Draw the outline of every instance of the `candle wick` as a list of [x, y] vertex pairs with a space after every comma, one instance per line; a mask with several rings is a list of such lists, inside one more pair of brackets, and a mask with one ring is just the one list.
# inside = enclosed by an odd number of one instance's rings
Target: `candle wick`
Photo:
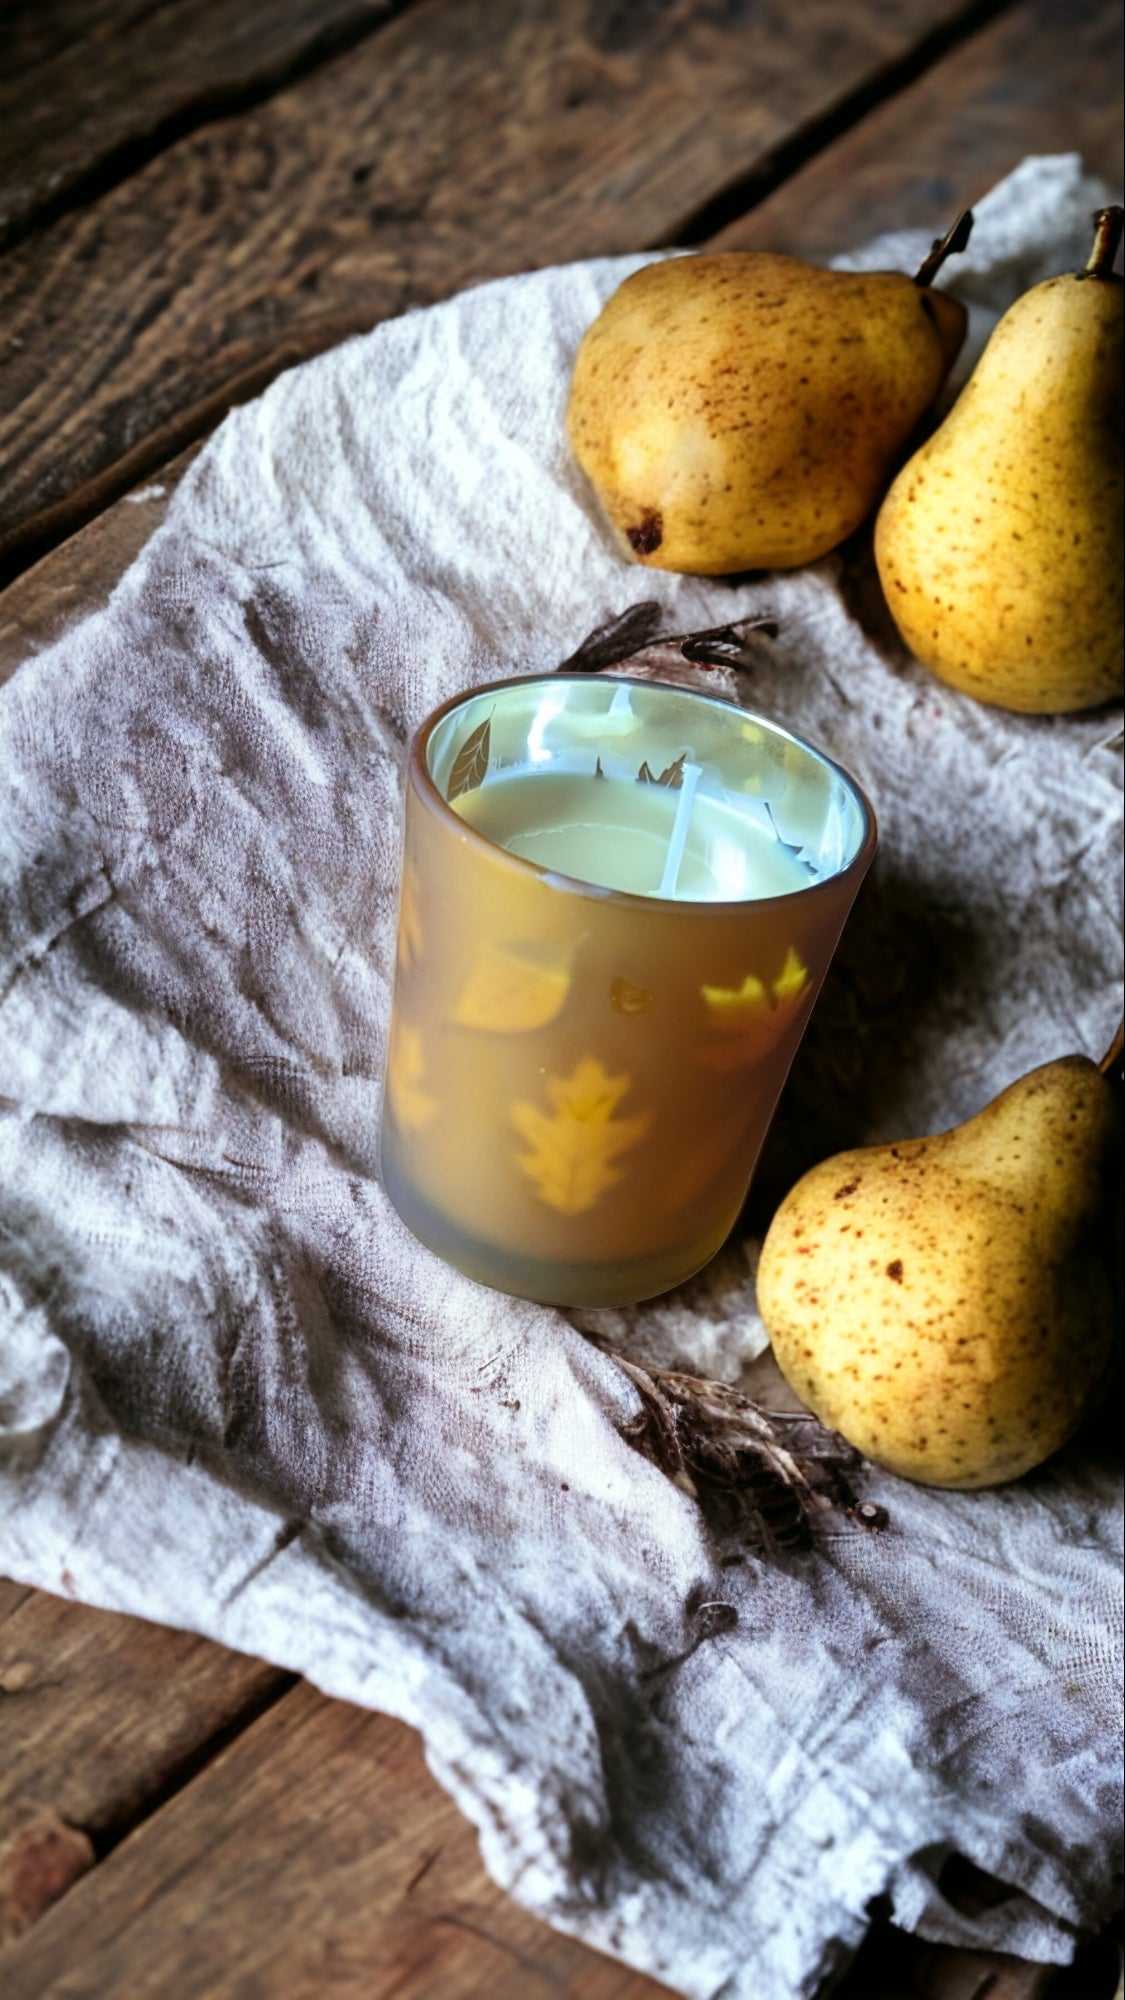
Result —
[[678, 803], [658, 893], [662, 897], [674, 896], [676, 883], [686, 844], [695, 793], [702, 773], [701, 767], [685, 762], [682, 783], [678, 795]]

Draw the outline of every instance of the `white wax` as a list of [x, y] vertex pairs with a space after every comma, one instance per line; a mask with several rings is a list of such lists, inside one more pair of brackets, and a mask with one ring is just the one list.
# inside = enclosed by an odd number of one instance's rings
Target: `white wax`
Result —
[[[718, 798], [691, 786], [687, 797], [677, 788], [627, 778], [550, 770], [491, 773], [485, 783], [453, 800], [453, 808], [466, 822], [511, 853], [551, 871], [608, 888], [645, 896], [662, 894], [678, 900], [711, 901], [755, 900], [785, 894], [809, 885], [815, 874], [763, 824], [761, 804]], [[689, 814], [681, 859], [672, 885], [665, 883], [665, 867], [682, 798]]]

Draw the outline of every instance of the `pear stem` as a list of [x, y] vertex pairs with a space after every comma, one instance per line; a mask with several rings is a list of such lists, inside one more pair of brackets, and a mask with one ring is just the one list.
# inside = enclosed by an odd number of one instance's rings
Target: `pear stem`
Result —
[[1113, 266], [1125, 221], [1125, 209], [1117, 205], [1098, 210], [1092, 216], [1096, 236], [1086, 267], [1075, 274], [1080, 278], [1115, 278]]
[[974, 217], [971, 208], [960, 213], [951, 227], [942, 238], [934, 240], [929, 253], [915, 275], [913, 282], [920, 287], [928, 286], [948, 256], [961, 251], [966, 247], [973, 227]]
[[1116, 1078], [1121, 1081], [1123, 1061], [1125, 1057], [1125, 1020], [1119, 1024], [1110, 1047], [1098, 1065], [1100, 1072], [1109, 1079]]

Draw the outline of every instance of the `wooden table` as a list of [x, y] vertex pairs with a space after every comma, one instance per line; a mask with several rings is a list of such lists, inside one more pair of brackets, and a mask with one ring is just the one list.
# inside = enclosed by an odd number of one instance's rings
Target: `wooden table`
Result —
[[[1029, 152], [1076, 150], [1113, 184], [1121, 180], [1121, 22], [1112, 0], [706, 0], [9, 0], [0, 83], [0, 678], [103, 598], [159, 519], [188, 457], [232, 403], [258, 392], [280, 369], [386, 317], [481, 278], [557, 261], [680, 242], [772, 247], [823, 257], [897, 223], [938, 229]], [[641, 2000], [664, 1989], [545, 1929], [497, 1891], [482, 1871], [472, 1831], [426, 1773], [417, 1738], [402, 1725], [323, 1698], [288, 1674], [199, 1640], [0, 1582], [0, 1987], [10, 2000], [229, 1995], [245, 2000], [470, 2000]], [[878, 1921], [845, 1990], [852, 2000], [1103, 1999], [1117, 1983], [1115, 1944], [1100, 1940], [1063, 1976], [996, 1957], [918, 1945]], [[966, 1878], [951, 1894], [987, 1898], [989, 1885]]]

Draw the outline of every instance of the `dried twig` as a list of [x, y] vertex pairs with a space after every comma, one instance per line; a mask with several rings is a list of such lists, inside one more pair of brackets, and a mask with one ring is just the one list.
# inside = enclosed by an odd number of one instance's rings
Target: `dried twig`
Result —
[[724, 1534], [754, 1532], [773, 1550], [793, 1552], [811, 1548], [816, 1526], [835, 1513], [873, 1530], [887, 1526], [886, 1510], [857, 1496], [854, 1484], [864, 1461], [853, 1448], [807, 1413], [768, 1410], [729, 1385], [702, 1378], [653, 1369], [633, 1355], [607, 1350], [637, 1391], [643, 1407], [639, 1416], [622, 1430], [628, 1442], [698, 1501], [713, 1528]]
[[662, 669], [682, 672], [685, 665], [711, 669], [722, 667], [749, 672], [761, 657], [756, 647], [777, 637], [778, 624], [770, 615], [753, 616], [691, 633], [657, 635], [662, 616], [660, 603], [649, 599], [593, 630], [561, 665], [559, 672], [598, 673], [612, 667], [657, 672]]

